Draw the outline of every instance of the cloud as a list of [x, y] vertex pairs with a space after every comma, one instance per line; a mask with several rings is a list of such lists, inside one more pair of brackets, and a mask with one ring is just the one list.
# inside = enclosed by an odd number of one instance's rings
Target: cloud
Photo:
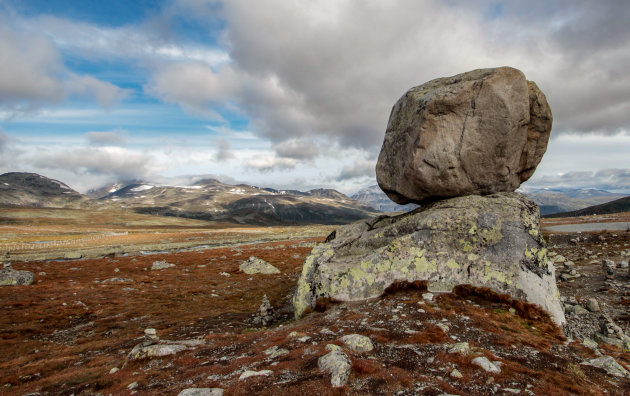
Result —
[[369, 161], [365, 160], [357, 160], [351, 165], [343, 167], [340, 173], [335, 180], [339, 181], [356, 178], [365, 177], [369, 177], [374, 178], [375, 174], [376, 160]]
[[[293, 140], [318, 138], [343, 148], [356, 147], [373, 153], [381, 144], [391, 107], [406, 90], [433, 78], [455, 74], [477, 68], [511, 65], [524, 71], [528, 78], [536, 81], [547, 95], [555, 116], [555, 134], [596, 132], [612, 134], [630, 125], [630, 74], [625, 72], [630, 66], [628, 7], [620, 0], [600, 4], [587, 1], [562, 1], [532, 5], [530, 1], [493, 2], [431, 1], [402, 0], [382, 2], [343, 0], [324, 0], [315, 2], [257, 1], [225, 1], [219, 8], [225, 27], [219, 44], [229, 53], [230, 89], [217, 89], [218, 73], [208, 68], [194, 79], [204, 87], [202, 99], [173, 83], [156, 84], [158, 96], [198, 112], [226, 101], [242, 110], [251, 118], [251, 126], [259, 135], [271, 140], [281, 157], [290, 150]], [[179, 10], [190, 9], [189, 17], [210, 18], [218, 9], [205, 0], [178, 1]], [[181, 75], [172, 81], [184, 80], [183, 87], [193, 83]], [[310, 161], [311, 155], [297, 155], [294, 159]], [[158, 82], [163, 76], [161, 71], [155, 75]]]
[[44, 34], [27, 31], [12, 30], [6, 19], [0, 16], [0, 67], [0, 110], [4, 110], [13, 115], [18, 113], [36, 110], [46, 104], [59, 104], [71, 96], [94, 98], [102, 107], [109, 108], [127, 95], [126, 91], [112, 84], [87, 76], [77, 75], [67, 70], [62, 61], [60, 53], [52, 41]]
[[267, 173], [267, 172], [288, 170], [293, 169], [297, 165], [297, 161], [293, 159], [287, 158], [280, 158], [270, 155], [265, 155], [247, 160], [244, 163], [244, 167], [256, 170], [262, 173]]
[[0, 153], [4, 151], [5, 151], [6, 148], [8, 143], [9, 138], [8, 137], [0, 128]]
[[609, 168], [593, 172], [585, 171], [574, 171], [553, 175], [548, 175], [538, 178], [533, 182], [528, 185], [534, 187], [567, 188], [595, 188], [607, 190], [628, 190], [630, 185], [630, 168], [624, 169]]
[[290, 139], [274, 145], [273, 148], [279, 157], [300, 160], [313, 160], [319, 153], [319, 146], [314, 142], [307, 139]]
[[77, 175], [89, 174], [94, 175], [113, 175], [120, 179], [139, 178], [145, 178], [154, 173], [151, 156], [138, 152], [118, 147], [100, 147], [90, 148], [79, 147], [70, 149], [49, 151], [41, 149], [33, 155], [29, 162], [34, 166], [43, 169], [58, 169], [70, 171]]
[[239, 85], [232, 70], [226, 66], [215, 72], [209, 65], [196, 62], [182, 62], [164, 65], [156, 70], [151, 79], [150, 83], [144, 87], [147, 92], [158, 97], [164, 101], [178, 104], [189, 112], [211, 118], [221, 118], [213, 108], [227, 106], [230, 99], [235, 93]]
[[217, 138], [216, 141], [217, 146], [217, 150], [214, 157], [218, 161], [226, 161], [235, 157], [231, 151], [229, 143], [226, 139], [222, 138]]
[[97, 132], [98, 131], [84, 133], [90, 144], [100, 146], [100, 145], [107, 146], [119, 146], [124, 145], [125, 139], [126, 131], [122, 130], [115, 130], [111, 131]]

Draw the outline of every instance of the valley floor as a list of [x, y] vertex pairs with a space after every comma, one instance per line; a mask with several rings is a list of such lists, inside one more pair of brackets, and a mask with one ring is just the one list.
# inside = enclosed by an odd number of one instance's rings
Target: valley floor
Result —
[[[227, 229], [211, 224], [158, 224], [182, 219], [116, 218], [98, 231], [145, 235], [133, 244], [95, 245], [93, 249], [121, 245], [121, 250], [104, 257], [88, 246], [81, 259], [55, 260], [63, 248], [45, 248], [40, 252], [14, 252], [9, 257], [15, 269], [32, 271], [35, 275], [34, 285], [0, 287], [0, 394], [83, 395], [176, 394], [187, 388], [222, 388], [226, 395], [277, 394], [325, 395], [330, 394], [522, 395], [603, 394], [621, 395], [630, 393], [630, 378], [617, 377], [584, 363], [604, 353], [630, 370], [630, 353], [604, 342], [591, 349], [580, 342], [595, 326], [599, 313], [568, 314], [574, 339], [566, 339], [545, 314], [532, 306], [484, 290], [461, 287], [450, 293], [428, 296], [419, 285], [400, 285], [384, 296], [367, 302], [347, 303], [321, 302], [319, 311], [293, 321], [290, 301], [303, 261], [315, 243], [322, 242], [331, 228], [317, 227]], [[630, 293], [627, 270], [614, 269], [612, 277], [602, 272], [601, 259], [622, 260], [630, 242], [630, 232], [550, 236], [549, 248], [573, 263], [579, 276], [559, 278], [559, 288], [570, 306], [593, 296], [624, 330], [630, 333], [627, 310]], [[347, 386], [333, 389], [330, 375], [318, 368], [318, 358], [328, 353], [329, 343], [343, 347], [352, 365]], [[81, 214], [66, 226], [39, 213], [34, 238], [45, 239], [43, 232], [88, 235], [85, 220], [91, 215]], [[133, 359], [129, 352], [143, 341], [145, 328], [155, 328], [163, 350], [174, 354]], [[238, 266], [250, 256], [260, 257], [281, 270], [280, 274], [244, 274]], [[14, 242], [28, 233], [30, 220], [3, 221], [5, 243]], [[276, 311], [276, 322], [265, 329], [253, 320], [265, 294]], [[351, 333], [370, 337], [375, 349], [365, 353], [346, 348], [340, 338]], [[475, 357], [485, 357], [500, 367], [500, 373], [490, 373], [471, 363]], [[150, 270], [156, 260], [176, 265], [162, 270]], [[451, 351], [455, 343], [469, 343], [463, 353]], [[18, 260], [34, 253], [46, 255], [43, 260]], [[240, 379], [248, 369], [261, 375]], [[157, 254], [139, 253], [154, 245]], [[92, 220], [91, 229], [96, 230], [104, 223]], [[558, 277], [567, 270], [558, 262]], [[212, 245], [194, 249], [194, 245]]]

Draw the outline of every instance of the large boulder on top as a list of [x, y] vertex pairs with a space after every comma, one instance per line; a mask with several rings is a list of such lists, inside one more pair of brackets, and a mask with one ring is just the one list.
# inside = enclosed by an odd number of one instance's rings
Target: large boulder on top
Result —
[[305, 261], [293, 300], [296, 317], [300, 317], [315, 305], [320, 297], [344, 301], [361, 300], [379, 296], [393, 283], [399, 281], [427, 281], [430, 292], [450, 291], [455, 285], [464, 284], [489, 288], [538, 305], [547, 310], [554, 321], [561, 326], [566, 322], [561, 306], [552, 262], [547, 258], [547, 251], [539, 227], [539, 211], [537, 205], [521, 194], [512, 192], [483, 196], [469, 196], [452, 198], [432, 203], [405, 214], [394, 217], [382, 216], [371, 221], [359, 222], [339, 228], [323, 243], [314, 248]]
[[392, 200], [400, 204], [412, 202], [424, 203], [438, 199], [474, 194], [488, 194], [513, 191], [531, 176], [546, 150], [552, 124], [552, 113], [544, 95], [533, 82], [527, 80], [521, 71], [507, 66], [493, 69], [480, 69], [450, 77], [436, 79], [411, 89], [404, 94], [393, 107], [387, 127], [385, 138], [378, 160], [376, 171], [379, 186]]

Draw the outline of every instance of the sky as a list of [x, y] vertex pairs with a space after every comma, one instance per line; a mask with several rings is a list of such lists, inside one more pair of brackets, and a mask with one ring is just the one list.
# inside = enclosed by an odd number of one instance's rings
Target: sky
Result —
[[630, 193], [630, 22], [630, 3], [626, 0], [506, 1], [474, 0], [237, 0], [221, 1], [199, 0], [0, 0], [0, 172], [34, 172], [62, 181], [81, 192], [116, 181], [135, 179], [182, 186], [202, 177], [214, 177], [225, 182], [289, 189], [333, 188], [348, 194], [376, 183], [374, 169], [392, 106], [407, 89], [433, 79], [485, 67], [510, 66], [520, 69], [545, 92], [555, 119], [547, 153], [526, 187], [552, 187], [597, 188]]

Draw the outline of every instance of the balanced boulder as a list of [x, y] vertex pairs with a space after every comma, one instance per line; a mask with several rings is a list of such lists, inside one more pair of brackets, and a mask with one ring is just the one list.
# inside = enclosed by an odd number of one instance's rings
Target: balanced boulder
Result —
[[566, 323], [555, 281], [554, 266], [548, 256], [539, 227], [539, 210], [536, 204], [521, 194], [513, 192], [481, 196], [474, 195], [437, 201], [405, 214], [393, 217], [383, 216], [371, 221], [360, 222], [341, 227], [322, 244], [316, 247], [306, 259], [293, 300], [295, 313], [298, 318], [314, 307], [319, 297], [343, 301], [360, 300], [380, 296], [393, 282], [408, 281], [427, 281], [429, 292], [450, 292], [455, 285], [465, 284], [492, 289], [536, 304], [547, 310], [554, 321], [560, 325]]
[[531, 176], [546, 150], [552, 124], [552, 114], [544, 94], [518, 70], [509, 66], [491, 69], [480, 69], [450, 77], [436, 79], [411, 89], [403, 95], [393, 107], [376, 168], [377, 181], [382, 190], [396, 203], [425, 203], [434, 200], [473, 194], [487, 195], [497, 192], [512, 192]]

